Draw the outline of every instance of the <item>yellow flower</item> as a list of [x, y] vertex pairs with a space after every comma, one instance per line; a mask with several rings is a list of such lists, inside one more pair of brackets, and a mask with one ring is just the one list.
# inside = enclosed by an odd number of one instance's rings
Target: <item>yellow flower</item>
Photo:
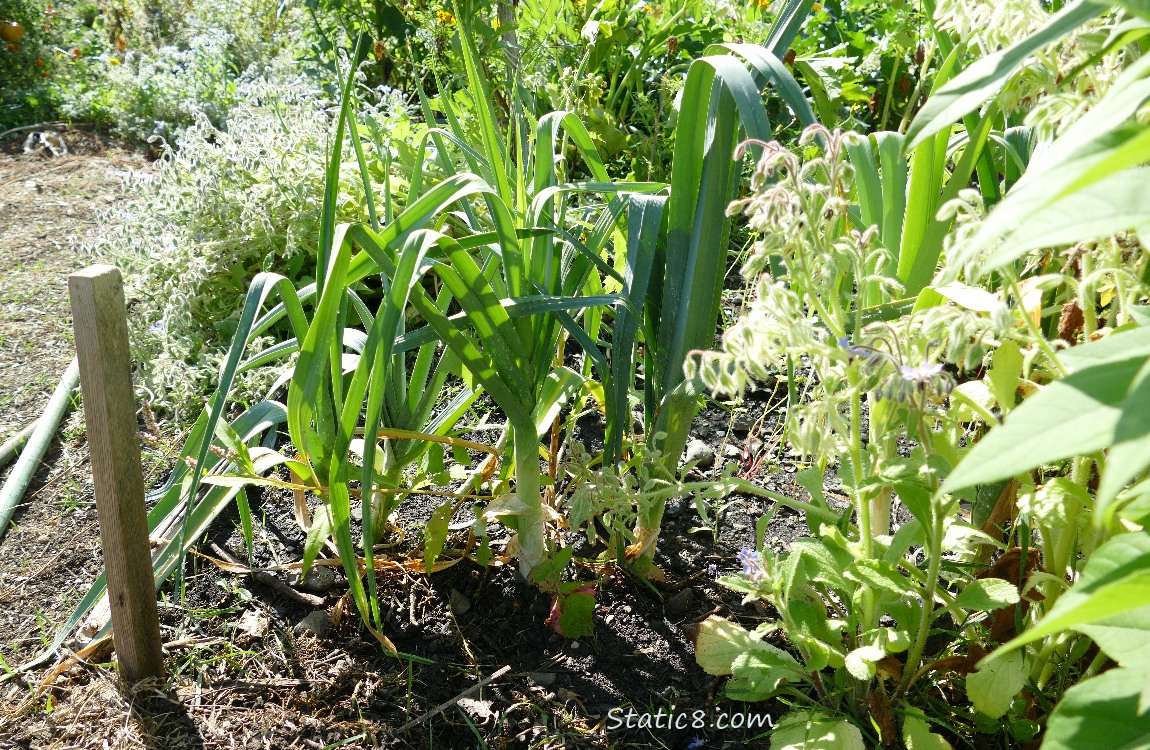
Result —
[[436, 11], [436, 20], [440, 23], [446, 25], [454, 25], [456, 21], [455, 17], [449, 12], [442, 10]]
[[770, 4], [770, 0], [757, 0], [757, 4], [759, 8], [767, 8]]
[[816, 2], [812, 4], [812, 11], [819, 11], [822, 7], [820, 3]]
[[500, 19], [496, 18], [492, 20], [491, 25], [492, 29], [497, 31], [501, 26]]

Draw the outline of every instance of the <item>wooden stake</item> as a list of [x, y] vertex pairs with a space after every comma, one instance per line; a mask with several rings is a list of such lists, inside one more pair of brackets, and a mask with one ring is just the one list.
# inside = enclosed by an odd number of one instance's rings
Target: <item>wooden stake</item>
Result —
[[81, 387], [113, 630], [113, 638], [122, 677], [131, 684], [147, 678], [163, 679], [163, 661], [145, 505], [137, 422], [122, 280], [118, 268], [107, 265], [94, 265], [68, 276], [74, 332], [81, 377]]

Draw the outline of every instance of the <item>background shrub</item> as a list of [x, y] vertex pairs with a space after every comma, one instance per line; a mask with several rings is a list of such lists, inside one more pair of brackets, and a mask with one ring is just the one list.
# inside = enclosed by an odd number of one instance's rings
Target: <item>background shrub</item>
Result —
[[[314, 277], [326, 154], [334, 127], [330, 101], [308, 78], [278, 72], [236, 84], [236, 104], [220, 128], [204, 112], [197, 113], [195, 123], [175, 139], [153, 171], [129, 173], [125, 188], [137, 196], [124, 207], [111, 210], [101, 217], [102, 228], [84, 244], [88, 252], [122, 268], [127, 278], [136, 361], [143, 363], [139, 382], [155, 403], [177, 412], [214, 386], [219, 359], [233, 331], [250, 279], [262, 269], [277, 271], [301, 283]], [[341, 181], [340, 221], [365, 221], [362, 183], [351, 158]], [[393, 94], [378, 94], [365, 107], [371, 115], [398, 138], [408, 131], [405, 107]], [[249, 394], [267, 384], [248, 382]]]

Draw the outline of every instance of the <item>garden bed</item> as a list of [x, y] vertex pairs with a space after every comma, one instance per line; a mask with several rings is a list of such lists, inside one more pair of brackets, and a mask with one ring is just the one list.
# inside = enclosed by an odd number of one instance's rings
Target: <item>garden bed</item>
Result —
[[[582, 570], [586, 578], [599, 578], [593, 637], [567, 640], [547, 627], [551, 599], [523, 581], [510, 560], [481, 567], [467, 559], [429, 577], [409, 565], [381, 574], [381, 602], [388, 610], [385, 633], [411, 662], [389, 657], [360, 627], [353, 611], [331, 624], [346, 589], [341, 573], [297, 585], [294, 573], [278, 572], [275, 586], [192, 557], [183, 591], [164, 586], [160, 609], [169, 681], [127, 692], [102, 654], [64, 673], [42, 692], [35, 691], [49, 670], [35, 670], [0, 686], [4, 715], [0, 747], [325, 747], [475, 747], [481, 738], [489, 747], [736, 747], [763, 732], [720, 728], [756, 716], [761, 723], [782, 714], [775, 704], [740, 705], [721, 698], [721, 679], [709, 676], [694, 661], [693, 626], [713, 613], [757, 625], [767, 614], [760, 605], [742, 606], [738, 595], [716, 585], [716, 575], [736, 569], [735, 555], [751, 538], [763, 505], [756, 499], [734, 497], [714, 528], [706, 529], [689, 498], [671, 501], [657, 559], [666, 579], [651, 585], [619, 569]], [[71, 355], [66, 275], [86, 264], [68, 242], [92, 222], [93, 205], [119, 200], [116, 171], [143, 165], [139, 156], [107, 149], [98, 155], [75, 155], [55, 160], [23, 155], [0, 156], [0, 183], [7, 186], [2, 242], [11, 261], [3, 274], [3, 393], [0, 420], [5, 436], [35, 418]], [[11, 669], [27, 662], [44, 649], [101, 569], [99, 540], [82, 427], [77, 415], [63, 430], [0, 547], [0, 654]], [[714, 406], [698, 417], [695, 434], [720, 461], [736, 461], [773, 490], [794, 493], [793, 468], [766, 460], [777, 448], [752, 432], [769, 402], [765, 393], [752, 393], [733, 427], [729, 413]], [[257, 525], [253, 564], [268, 567], [299, 562], [304, 535], [294, 520], [290, 496], [250, 492]], [[218, 517], [200, 550], [219, 560], [217, 548], [245, 557], [235, 507]], [[398, 518], [407, 540], [390, 551], [391, 559], [404, 562], [431, 507], [411, 503]], [[801, 517], [783, 509], [767, 535], [776, 549], [807, 531]], [[401, 728], [505, 666], [510, 670], [463, 700], [401, 732]], [[151, 483], [161, 481], [171, 461], [153, 441], [143, 446]], [[781, 470], [768, 478], [767, 463]], [[719, 469], [710, 464], [697, 479]]]

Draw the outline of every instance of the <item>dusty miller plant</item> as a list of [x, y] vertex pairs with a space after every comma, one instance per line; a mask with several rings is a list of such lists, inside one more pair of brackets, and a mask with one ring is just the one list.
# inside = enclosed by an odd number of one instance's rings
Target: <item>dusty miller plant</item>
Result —
[[[194, 410], [199, 399], [215, 385], [218, 369], [236, 324], [249, 281], [261, 270], [271, 270], [304, 282], [314, 278], [326, 156], [333, 123], [329, 100], [303, 75], [248, 81], [240, 86], [241, 103], [229, 112], [227, 128], [218, 127], [203, 113], [179, 137], [175, 145], [153, 168], [125, 175], [125, 190], [137, 196], [126, 205], [103, 213], [100, 231], [85, 242], [84, 250], [123, 268], [132, 310], [134, 356], [142, 364], [138, 382], [145, 398], [171, 412]], [[364, 106], [388, 136], [402, 142], [411, 132], [403, 104], [390, 94]], [[341, 196], [337, 206], [341, 220], [363, 220], [362, 181], [352, 162], [341, 175]], [[277, 375], [265, 369], [252, 371], [239, 391], [244, 399], [262, 395]], [[389, 184], [397, 190], [406, 184], [398, 177]]]

